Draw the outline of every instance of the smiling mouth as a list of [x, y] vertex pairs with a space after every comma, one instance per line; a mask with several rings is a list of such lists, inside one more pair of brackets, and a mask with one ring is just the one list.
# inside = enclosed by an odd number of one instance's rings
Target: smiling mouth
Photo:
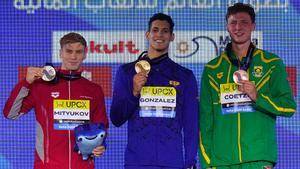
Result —
[[243, 33], [236, 33], [233, 35], [238, 36], [243, 36], [245, 34]]
[[84, 137], [88, 140], [92, 140], [96, 138], [98, 136], [91, 136], [87, 137], [89, 136]]

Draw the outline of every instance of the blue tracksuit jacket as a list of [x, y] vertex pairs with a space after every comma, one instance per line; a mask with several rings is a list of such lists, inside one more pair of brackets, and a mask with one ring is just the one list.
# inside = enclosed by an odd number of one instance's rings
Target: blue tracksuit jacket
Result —
[[174, 62], [166, 54], [148, 61], [151, 65], [151, 71], [149, 72], [147, 81], [145, 86], [174, 87], [176, 90], [176, 114], [174, 118], [154, 117], [140, 117], [139, 112], [140, 108], [139, 103], [140, 98], [136, 97], [132, 94], [133, 82], [133, 76], [136, 74], [134, 66], [136, 62], [125, 64], [119, 67], [114, 84], [113, 97], [110, 116], [112, 123], [116, 126], [120, 126], [128, 121], [128, 142], [125, 157], [125, 165], [130, 166], [161, 166], [179, 168], [186, 168], [194, 165], [196, 161], [198, 138], [198, 103], [197, 99], [198, 95], [197, 82], [191, 70], [185, 68]]

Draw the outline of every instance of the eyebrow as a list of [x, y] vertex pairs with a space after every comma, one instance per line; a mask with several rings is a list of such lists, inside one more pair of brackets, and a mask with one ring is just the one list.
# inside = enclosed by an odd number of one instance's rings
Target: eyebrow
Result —
[[165, 29], [170, 30], [170, 28], [166, 27], [161, 27], [163, 28], [159, 27], [152, 27], [152, 29]]

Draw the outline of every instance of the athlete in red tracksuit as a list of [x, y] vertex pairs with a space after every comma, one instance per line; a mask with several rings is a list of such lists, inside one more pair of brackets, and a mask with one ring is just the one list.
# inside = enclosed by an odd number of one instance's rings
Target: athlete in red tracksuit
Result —
[[[46, 82], [39, 78], [42, 76], [42, 68], [30, 67], [27, 70], [26, 80], [22, 81], [16, 85], [6, 103], [4, 109], [4, 116], [10, 119], [16, 119], [28, 112], [33, 108], [35, 109], [36, 121], [36, 135], [35, 154], [34, 169], [94, 169], [94, 163], [93, 158], [86, 161], [82, 160], [82, 156], [73, 150], [75, 142], [74, 130], [74, 126], [86, 121], [98, 123], [102, 123], [108, 128], [108, 121], [105, 109], [104, 96], [100, 86], [82, 77], [79, 69], [82, 62], [85, 57], [85, 51], [86, 45], [85, 41], [81, 35], [74, 33], [70, 33], [61, 38], [61, 44], [62, 48], [60, 52], [60, 56], [62, 60], [62, 64], [61, 68], [58, 72], [57, 78], [55, 82]], [[105, 147], [101, 146], [95, 148], [93, 152], [94, 156], [100, 156], [105, 152]]]

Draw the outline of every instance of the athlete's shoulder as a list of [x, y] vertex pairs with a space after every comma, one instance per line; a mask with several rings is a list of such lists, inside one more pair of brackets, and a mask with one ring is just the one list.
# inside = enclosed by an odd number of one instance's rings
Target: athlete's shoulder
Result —
[[93, 81], [90, 79], [84, 77], [80, 77], [82, 78], [80, 79], [82, 84], [89, 88], [97, 89], [95, 88], [101, 88], [101, 86], [97, 83]]
[[222, 52], [222, 53], [213, 59], [208, 62], [205, 66], [205, 68], [209, 68], [214, 69], [219, 67], [224, 61], [229, 62], [228, 58], [226, 54], [226, 52]]
[[177, 63], [170, 59], [169, 65], [171, 66], [169, 66], [172, 70], [173, 68], [173, 72], [177, 72], [177, 73], [185, 76], [188, 75], [193, 74], [192, 70], [189, 69]]
[[267, 63], [279, 60], [281, 60], [281, 58], [277, 55], [273, 53], [262, 49], [256, 48], [256, 49], [253, 55], [254, 58], [258, 58], [262, 60], [262, 61]]
[[119, 66], [119, 70], [120, 70], [126, 73], [127, 72], [132, 70], [133, 69], [136, 62], [137, 61], [133, 61], [133, 62], [123, 64]]
[[206, 65], [212, 65], [217, 63], [220, 59], [225, 59], [223, 58], [227, 55], [225, 54], [227, 53], [223, 52], [222, 53], [209, 61]]

